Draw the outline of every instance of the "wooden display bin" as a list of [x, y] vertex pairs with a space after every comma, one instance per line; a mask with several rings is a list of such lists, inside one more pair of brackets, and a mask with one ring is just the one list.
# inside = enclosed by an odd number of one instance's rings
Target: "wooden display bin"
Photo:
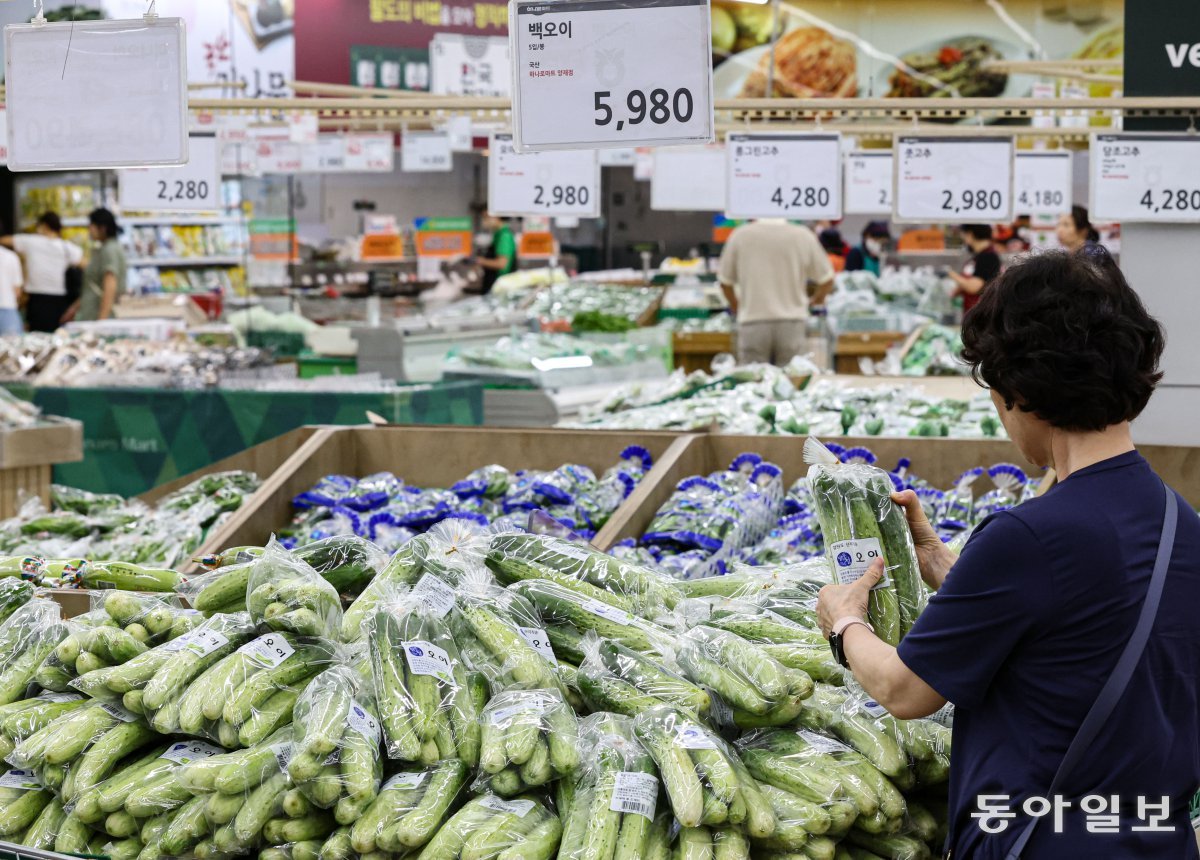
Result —
[[731, 332], [676, 332], [673, 336], [673, 349], [675, 366], [689, 373], [699, 370], [709, 372], [714, 358], [723, 353], [732, 353], [734, 349], [734, 339]]
[[839, 374], [861, 375], [859, 364], [861, 358], [869, 358], [874, 361], [881, 361], [893, 345], [904, 342], [906, 335], [902, 332], [883, 332], [842, 333], [838, 336], [835, 353], [835, 372]]
[[0, 518], [14, 517], [24, 499], [36, 496], [49, 506], [53, 464], [75, 462], [83, 460], [83, 430], [80, 421], [64, 418], [48, 417], [39, 425], [0, 432]]

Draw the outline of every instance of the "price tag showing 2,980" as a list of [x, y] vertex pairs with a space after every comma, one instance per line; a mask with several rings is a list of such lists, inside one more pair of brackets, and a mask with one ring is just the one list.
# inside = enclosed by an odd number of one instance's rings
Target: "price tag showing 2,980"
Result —
[[511, 135], [497, 134], [492, 137], [489, 152], [489, 211], [498, 215], [526, 216], [531, 215], [554, 216], [598, 217], [600, 208], [600, 171], [595, 150], [575, 150], [520, 153], [515, 151]]
[[514, 0], [510, 5], [510, 41], [514, 72], [513, 125], [518, 150], [625, 147], [638, 145], [695, 144], [710, 142], [714, 137], [709, 0]]
[[931, 223], [995, 223], [1008, 220], [1012, 217], [1013, 143], [1011, 137], [920, 137], [898, 136], [895, 142], [894, 160], [895, 186], [893, 195], [896, 221]]
[[726, 141], [727, 176], [727, 216], [736, 218], [778, 217], [808, 220], [828, 219], [837, 220], [842, 217], [840, 134], [728, 134]]

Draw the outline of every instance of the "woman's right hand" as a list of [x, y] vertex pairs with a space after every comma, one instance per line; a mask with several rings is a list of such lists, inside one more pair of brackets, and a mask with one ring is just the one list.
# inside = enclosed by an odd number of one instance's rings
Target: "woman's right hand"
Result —
[[911, 490], [905, 490], [891, 495], [892, 500], [904, 509], [908, 525], [911, 532], [922, 577], [927, 584], [935, 590], [939, 589], [956, 558], [942, 541], [928, 520], [921, 503], [915, 492]]

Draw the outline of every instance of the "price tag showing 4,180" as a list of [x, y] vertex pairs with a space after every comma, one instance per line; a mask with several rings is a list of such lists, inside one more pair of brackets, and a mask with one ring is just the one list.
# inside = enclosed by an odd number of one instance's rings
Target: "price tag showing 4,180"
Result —
[[1190, 134], [1102, 134], [1094, 137], [1090, 151], [1090, 169], [1091, 211], [1093, 220], [1132, 222], [1200, 222], [1200, 137]]
[[1014, 161], [1014, 209], [1019, 215], [1058, 215], [1070, 211], [1072, 204], [1072, 156], [1069, 150], [1050, 151], [1024, 151], [1016, 153]]
[[509, 33], [514, 72], [513, 123], [518, 150], [532, 150], [707, 143], [714, 139], [709, 0], [514, 0], [510, 5]]
[[515, 151], [511, 135], [496, 134], [492, 136], [489, 159], [489, 209], [493, 214], [524, 216], [532, 215], [557, 216], [598, 217], [600, 208], [600, 170], [595, 150], [577, 150], [519, 153]]
[[190, 210], [220, 210], [220, 156], [216, 135], [191, 135], [189, 146], [189, 159], [186, 164], [171, 167], [124, 169], [119, 172], [119, 197], [122, 208], [127, 211]]
[[734, 218], [779, 217], [808, 220], [824, 219], [839, 220], [842, 216], [840, 169], [840, 134], [729, 134], [726, 139], [727, 195], [726, 214]]
[[894, 220], [902, 222], [943, 223], [994, 223], [1008, 220], [1012, 217], [1013, 141], [1008, 137], [919, 137], [897, 136], [894, 149]]

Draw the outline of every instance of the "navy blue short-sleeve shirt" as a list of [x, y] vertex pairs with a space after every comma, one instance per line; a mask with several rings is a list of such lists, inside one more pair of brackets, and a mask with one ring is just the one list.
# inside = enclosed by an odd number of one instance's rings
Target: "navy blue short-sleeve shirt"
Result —
[[[989, 518], [977, 529], [940, 590], [898, 649], [903, 663], [956, 706], [950, 787], [951, 843], [954, 858], [1003, 858], [1028, 819], [1020, 807], [1029, 797], [1044, 797], [1061, 760], [1135, 626], [1147, 590], [1166, 508], [1162, 483], [1139, 453], [1130, 452], [1078, 471], [1040, 498]], [[1112, 718], [1065, 787], [1061, 833], [1057, 833], [1052, 813], [1043, 819], [1023, 855], [1024, 860], [1047, 858], [1154, 858], [1177, 860], [1200, 857], [1188, 818], [1188, 805], [1200, 781], [1200, 519], [1182, 499], [1177, 535], [1160, 611], [1140, 666]], [[981, 795], [996, 809], [997, 797], [1009, 798], [1004, 806], [1018, 814], [1001, 833], [989, 834], [972, 812], [982, 812]], [[1138, 804], [1158, 804], [1169, 797], [1170, 820], [1152, 821], [1157, 811]], [[1093, 795], [1109, 799], [1103, 811], [1090, 799], [1086, 815], [1079, 801]], [[1112, 811], [1112, 795], [1118, 797], [1116, 824], [1099, 820]]]

